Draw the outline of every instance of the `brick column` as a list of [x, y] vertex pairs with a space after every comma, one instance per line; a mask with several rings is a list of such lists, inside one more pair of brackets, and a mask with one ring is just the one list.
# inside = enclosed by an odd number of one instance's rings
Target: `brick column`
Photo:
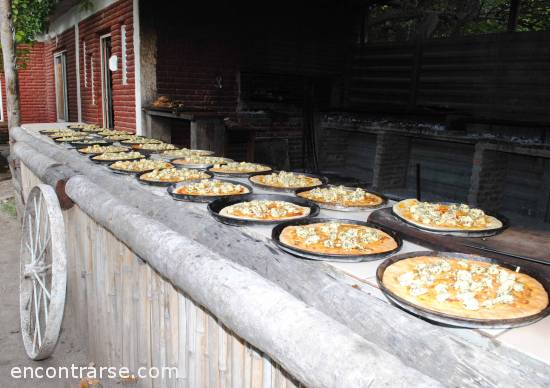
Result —
[[473, 161], [470, 190], [468, 197], [469, 203], [474, 206], [478, 206], [486, 210], [495, 211], [499, 209], [501, 205], [503, 196], [503, 187], [508, 164], [508, 153], [486, 149], [486, 145], [482, 143], [477, 143], [475, 151]]
[[373, 176], [373, 188], [377, 190], [383, 190], [397, 188], [402, 188], [406, 186], [406, 181], [410, 155], [410, 139], [409, 137], [388, 133], [379, 133], [377, 138]]

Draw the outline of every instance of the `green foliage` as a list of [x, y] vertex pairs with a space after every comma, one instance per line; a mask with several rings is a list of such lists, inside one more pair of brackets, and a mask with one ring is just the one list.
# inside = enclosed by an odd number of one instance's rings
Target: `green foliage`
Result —
[[[507, 28], [511, 0], [410, 0], [396, 1], [388, 0], [386, 1], [372, 1], [367, 23], [369, 41], [404, 41], [413, 39], [422, 32], [431, 37], [439, 38], [466, 35], [505, 32]], [[550, 30], [550, 0], [520, 0], [519, 16], [516, 31], [521, 32]]]
[[36, 36], [40, 34], [46, 30], [50, 16], [58, 0], [12, 0], [12, 11], [16, 32], [16, 43], [25, 43], [32, 42]]

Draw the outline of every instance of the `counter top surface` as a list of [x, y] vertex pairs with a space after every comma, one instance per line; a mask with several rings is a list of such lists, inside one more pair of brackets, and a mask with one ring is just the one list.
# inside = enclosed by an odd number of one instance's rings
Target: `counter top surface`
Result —
[[[550, 316], [538, 322], [525, 327], [510, 329], [477, 329], [445, 328], [457, 334], [475, 341], [476, 334], [486, 337], [520, 351], [544, 362], [550, 365]], [[374, 261], [355, 263], [323, 262], [323, 264], [332, 267], [345, 274], [348, 279], [350, 285], [357, 286], [363, 291], [385, 302], [390, 303], [378, 288], [376, 280], [376, 270], [384, 259]], [[372, 210], [348, 212], [341, 212], [322, 209], [318, 217], [345, 219], [350, 219], [366, 221]], [[270, 240], [272, 226], [243, 226], [239, 228], [245, 233], [254, 237], [261, 241]], [[60, 145], [45, 136], [39, 135], [38, 130], [43, 129], [61, 127], [59, 123], [54, 124], [29, 124], [22, 126], [28, 131], [41, 139], [73, 152], [68, 145]], [[403, 246], [399, 253], [428, 250], [430, 249], [403, 239]], [[158, 196], [170, 197], [165, 188], [142, 185], [145, 189]], [[105, 165], [99, 165], [90, 161], [82, 155], [82, 161], [88, 163], [91, 168], [108, 170]], [[207, 212], [206, 204], [198, 203], [186, 203], [184, 204]], [[261, 194], [268, 194], [277, 192], [254, 187], [254, 193]], [[119, 175], [121, 182], [135, 182], [135, 177]], [[249, 183], [247, 179], [241, 178], [230, 178], [234, 180]], [[393, 202], [390, 201], [387, 206], [391, 206]], [[226, 226], [230, 228], [237, 228], [232, 226]]]

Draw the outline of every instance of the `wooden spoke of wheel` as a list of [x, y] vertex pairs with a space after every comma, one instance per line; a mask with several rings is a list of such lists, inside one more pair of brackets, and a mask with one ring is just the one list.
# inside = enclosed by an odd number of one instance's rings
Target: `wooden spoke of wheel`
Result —
[[65, 247], [65, 231], [62, 213], [55, 192], [50, 186], [41, 184], [32, 189], [27, 199], [23, 221], [20, 260], [20, 305], [21, 331], [24, 345], [27, 355], [34, 360], [40, 360], [48, 357], [52, 354], [58, 339], [64, 310], [67, 276], [67, 267]]

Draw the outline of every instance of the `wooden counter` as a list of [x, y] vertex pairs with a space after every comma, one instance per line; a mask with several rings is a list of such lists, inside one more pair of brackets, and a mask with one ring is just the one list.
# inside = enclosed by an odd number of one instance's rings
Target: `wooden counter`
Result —
[[[354, 264], [319, 263], [300, 260], [278, 250], [269, 239], [269, 227], [231, 227], [217, 223], [206, 213], [206, 205], [173, 201], [164, 190], [142, 185], [132, 178], [120, 176], [37, 133], [39, 129], [55, 127], [59, 124], [36, 124], [12, 129], [13, 153], [20, 166], [15, 173], [15, 185], [23, 200], [33, 185], [41, 181], [65, 191], [75, 206], [64, 211], [70, 255], [69, 303], [89, 344], [90, 357], [100, 365], [124, 365], [133, 370], [142, 365], [175, 365], [181, 373], [176, 381], [143, 380], [141, 386], [188, 386], [279, 387], [303, 384], [314, 387], [412, 386], [494, 386], [541, 387], [550, 385], [550, 321], [546, 319], [532, 326], [499, 332], [444, 328], [416, 318], [390, 305], [376, 288], [372, 278], [380, 261]], [[349, 217], [365, 219], [368, 213], [336, 213], [322, 210], [321, 216]], [[406, 241], [402, 251], [412, 251], [424, 248]]]

